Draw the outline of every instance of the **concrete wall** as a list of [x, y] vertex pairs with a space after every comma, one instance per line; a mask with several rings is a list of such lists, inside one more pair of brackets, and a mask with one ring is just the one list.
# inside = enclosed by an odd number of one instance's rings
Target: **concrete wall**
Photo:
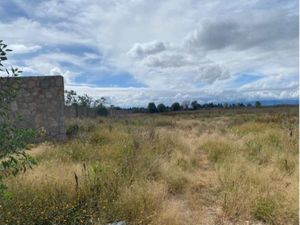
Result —
[[64, 112], [64, 84], [62, 76], [40, 76], [36, 77], [20, 77], [0, 78], [0, 88], [7, 88], [7, 82], [11, 83], [17, 92], [16, 101], [12, 105], [12, 111], [21, 115], [24, 120], [18, 125], [25, 127], [39, 129], [43, 128], [47, 132], [43, 139], [56, 140], [63, 140], [65, 137]]

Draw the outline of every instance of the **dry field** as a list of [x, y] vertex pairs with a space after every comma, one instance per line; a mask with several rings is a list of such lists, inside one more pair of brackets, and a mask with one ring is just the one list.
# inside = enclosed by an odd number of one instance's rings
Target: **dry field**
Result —
[[230, 110], [206, 110], [190, 113], [151, 115], [130, 115], [124, 118], [103, 118], [68, 121], [68, 131], [69, 139], [64, 143], [43, 143], [33, 147], [29, 152], [38, 160], [38, 165], [22, 174], [6, 180], [8, 191], [0, 201], [0, 224], [20, 225], [89, 224], [102, 225], [116, 221], [125, 221], [130, 225], [172, 225], [255, 224], [294, 225], [298, 224], [298, 152], [299, 146], [298, 107], [281, 108]]

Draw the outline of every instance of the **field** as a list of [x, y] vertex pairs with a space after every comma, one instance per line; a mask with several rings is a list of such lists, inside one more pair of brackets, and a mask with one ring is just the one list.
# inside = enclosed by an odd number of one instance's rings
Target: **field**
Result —
[[172, 225], [255, 224], [294, 225], [298, 224], [298, 152], [299, 146], [298, 107], [279, 107], [277, 108], [245, 109], [221, 109], [201, 110], [196, 112], [157, 114], [133, 114], [117, 118], [100, 118], [67, 121], [68, 140], [64, 143], [44, 143], [33, 146], [27, 151], [37, 160], [38, 164], [24, 173], [6, 180], [8, 189], [5, 195], [0, 201], [0, 224], [23, 225], [93, 224], [102, 225], [116, 221], [125, 221], [130, 225]]

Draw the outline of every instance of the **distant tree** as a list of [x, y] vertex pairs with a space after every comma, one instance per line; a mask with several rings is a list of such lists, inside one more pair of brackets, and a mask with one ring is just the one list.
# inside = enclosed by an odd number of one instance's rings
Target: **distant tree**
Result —
[[209, 104], [208, 102], [208, 108], [214, 108], [215, 107], [214, 103], [210, 102]]
[[260, 101], [256, 101], [255, 104], [256, 109], [257, 108], [261, 107], [261, 102]]
[[78, 104], [77, 95], [77, 93], [73, 90], [67, 91], [69, 90], [65, 90], [65, 104], [68, 105], [74, 105]]
[[101, 116], [107, 116], [108, 114], [108, 110], [105, 105], [106, 103], [106, 98], [104, 97], [99, 98], [101, 99], [95, 99], [97, 100], [93, 101], [94, 108], [96, 108], [97, 112], [98, 115]]
[[197, 110], [199, 107], [199, 105], [197, 101], [195, 100], [191, 102], [191, 106], [193, 110]]
[[86, 94], [85, 94], [81, 96], [78, 96], [78, 103], [80, 106], [91, 107], [93, 100], [94, 99]]
[[252, 107], [252, 105], [253, 104], [249, 103], [248, 102], [247, 107]]
[[96, 108], [99, 106], [105, 106], [107, 101], [105, 97], [101, 97], [100, 99], [97, 99], [93, 101], [92, 102], [93, 107]]
[[188, 100], [184, 100], [182, 103], [182, 107], [184, 110], [188, 110], [190, 105], [190, 101]]
[[176, 102], [172, 104], [171, 109], [173, 111], [179, 111], [181, 108], [179, 103], [177, 102]]
[[108, 111], [106, 107], [103, 105], [99, 105], [96, 107], [97, 113], [99, 116], [107, 116], [108, 115]]
[[154, 102], [150, 102], [148, 105], [147, 110], [148, 108], [148, 112], [152, 113], [156, 113], [157, 112], [157, 108]]
[[239, 103], [237, 104], [239, 108], [240, 106], [241, 108], [246, 106], [242, 103]]
[[157, 109], [158, 112], [166, 112], [167, 110], [165, 105], [161, 103], [162, 104], [158, 104]]

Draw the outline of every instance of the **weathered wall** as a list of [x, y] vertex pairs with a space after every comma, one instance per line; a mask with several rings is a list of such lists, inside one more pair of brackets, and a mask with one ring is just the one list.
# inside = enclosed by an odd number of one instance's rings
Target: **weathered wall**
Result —
[[5, 79], [9, 79], [17, 93], [16, 101], [12, 105], [12, 111], [21, 114], [23, 121], [18, 125], [38, 129], [44, 128], [46, 132], [44, 139], [48, 139], [63, 140], [65, 137], [64, 114], [64, 84], [62, 76], [39, 76], [37, 77], [13, 77], [0, 79], [0, 88], [5, 88], [6, 83]]

